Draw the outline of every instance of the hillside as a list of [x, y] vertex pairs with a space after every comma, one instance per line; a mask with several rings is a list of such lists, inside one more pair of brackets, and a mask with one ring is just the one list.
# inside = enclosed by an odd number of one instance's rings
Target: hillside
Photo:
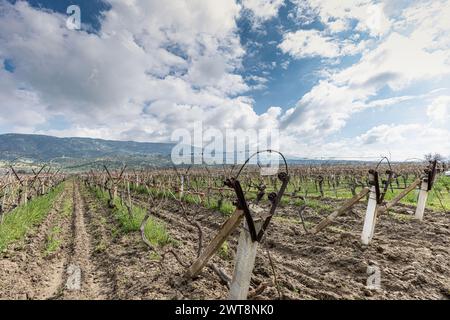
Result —
[[59, 138], [50, 136], [38, 135], [12, 134], [4, 134], [0, 136], [0, 160], [7, 161], [11, 161], [16, 159], [29, 160], [36, 162], [49, 162], [90, 161], [98, 159], [145, 158], [168, 158], [172, 149], [173, 145], [166, 143], [144, 143], [125, 141], [114, 141], [86, 138]]

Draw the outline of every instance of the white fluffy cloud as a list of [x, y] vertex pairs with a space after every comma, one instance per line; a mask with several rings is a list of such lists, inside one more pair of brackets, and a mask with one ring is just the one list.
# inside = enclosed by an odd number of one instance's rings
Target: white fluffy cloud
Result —
[[45, 106], [42, 106], [39, 102], [39, 98], [36, 93], [23, 88], [18, 88], [11, 74], [3, 69], [0, 69], [0, 100], [1, 104], [0, 121], [0, 125], [8, 127], [13, 123], [18, 130], [29, 132], [32, 127], [45, 123], [46, 119], [44, 115], [45, 113]]
[[[448, 153], [450, 137], [448, 126], [450, 105], [448, 95], [420, 97], [427, 107], [422, 107], [429, 118], [425, 122], [396, 125], [392, 123], [379, 125], [351, 138], [335, 140], [334, 135], [344, 129], [355, 113], [372, 108], [391, 106], [418, 98], [411, 91], [403, 93], [413, 86], [423, 85], [431, 91], [437, 88], [449, 88], [450, 78], [450, 0], [420, 1], [415, 3], [361, 0], [327, 1], [290, 1], [298, 4], [298, 18], [313, 15], [325, 26], [323, 30], [294, 30], [285, 34], [278, 48], [292, 58], [323, 57], [322, 78], [289, 110], [273, 107], [258, 115], [253, 108], [253, 100], [246, 95], [249, 89], [267, 88], [269, 76], [241, 76], [245, 50], [241, 44], [236, 22], [245, 9], [257, 25], [275, 18], [285, 1], [235, 0], [212, 1], [196, 0], [167, 1], [164, 5], [155, 0], [130, 1], [110, 0], [112, 10], [106, 11], [98, 33], [67, 30], [64, 15], [32, 8], [21, 0], [13, 4], [0, 0], [0, 63], [7, 59], [14, 63], [15, 69], [12, 73], [0, 68], [0, 126], [16, 132], [37, 132], [63, 136], [79, 136], [148, 141], [167, 141], [174, 129], [191, 126], [195, 121], [204, 121], [204, 127], [229, 128], [281, 128], [284, 151], [294, 155], [323, 156], [341, 154], [360, 156], [390, 150], [398, 160], [430, 151]], [[62, 131], [45, 125], [56, 116], [63, 116], [70, 123]], [[361, 54], [358, 61], [342, 69], [337, 62], [340, 57]], [[391, 96], [378, 96], [383, 89], [391, 92]]]
[[378, 89], [386, 84], [395, 90], [401, 89], [410, 84], [416, 81], [432, 80], [450, 74], [450, 63], [448, 56], [450, 48], [443, 50], [430, 51], [421, 43], [410, 37], [393, 32], [373, 50], [366, 53], [359, 62], [336, 75], [335, 78], [339, 83], [347, 83], [353, 87], [365, 87], [369, 89]]
[[379, 150], [382, 148], [394, 155], [396, 160], [405, 160], [412, 157], [422, 156], [429, 153], [439, 153], [445, 156], [450, 156], [450, 132], [448, 129], [438, 128], [428, 124], [410, 124], [406, 125], [382, 125], [372, 128], [367, 132], [355, 138], [356, 146], [364, 146], [373, 150]]
[[376, 126], [361, 134], [354, 137], [337, 139], [306, 139], [302, 136], [287, 136], [282, 139], [285, 152], [306, 157], [320, 159], [325, 159], [329, 158], [339, 160], [351, 159], [368, 160], [379, 160], [381, 156], [386, 156], [395, 161], [402, 161], [413, 158], [423, 158], [424, 155], [430, 153], [439, 153], [446, 157], [450, 158], [450, 131], [445, 128], [436, 128], [429, 124], [417, 124], [387, 124]]
[[[388, 32], [391, 24], [389, 17], [386, 15], [385, 4], [392, 1], [386, 1], [380, 2], [369, 0], [346, 0], [334, 1], [312, 0], [307, 0], [308, 9], [317, 13], [320, 20], [331, 32], [341, 32], [351, 29], [353, 20], [357, 22], [355, 30], [366, 32], [373, 36], [379, 36]], [[305, 1], [299, 0], [291, 0], [298, 4]], [[305, 11], [305, 4], [302, 5]]]
[[150, 140], [167, 139], [173, 130], [194, 120], [204, 120], [206, 125], [221, 127], [254, 127], [260, 123], [260, 118], [253, 110], [251, 100], [241, 95], [250, 88], [238, 72], [244, 52], [237, 33], [236, 20], [242, 8], [233, 0], [226, 0], [217, 2], [196, 0], [171, 1], [162, 6], [159, 1], [110, 1], [112, 8], [105, 13], [100, 33], [90, 34], [84, 31], [70, 31], [65, 26], [65, 16], [32, 8], [25, 2], [20, 1], [13, 5], [1, 0], [2, 14], [0, 21], [0, 60], [13, 59], [16, 68], [13, 74], [2, 70], [0, 81], [9, 85], [2, 85], [0, 94], [6, 98], [1, 100], [2, 109], [21, 110], [26, 116], [8, 114], [4, 120], [12, 130], [30, 131], [55, 115], [64, 115], [71, 123], [71, 127], [60, 132], [52, 130], [53, 134], [64, 135], [68, 134], [120, 139], [127, 138], [134, 132], [140, 140]]
[[[317, 56], [327, 58], [335, 58], [350, 55], [354, 55], [363, 51], [371, 41], [361, 39], [360, 33], [367, 33], [370, 38], [377, 38], [389, 32], [391, 27], [391, 21], [385, 12], [385, 3], [376, 3], [371, 0], [354, 0], [332, 1], [310, 0], [306, 1], [300, 0], [291, 0], [297, 7], [297, 11], [296, 18], [302, 23], [309, 25], [315, 18], [323, 24], [324, 29], [320, 31], [315, 29], [309, 30], [303, 30], [292, 31], [285, 34], [282, 43], [278, 46], [284, 53], [288, 53], [293, 57], [298, 59]], [[353, 37], [346, 37], [339, 34], [348, 31], [352, 31]]]
[[342, 41], [326, 35], [322, 32], [313, 29], [311, 30], [300, 30], [288, 33], [284, 36], [282, 43], [279, 44], [279, 48], [285, 53], [287, 53], [298, 59], [317, 56], [327, 58], [334, 58], [347, 55], [353, 55], [362, 51], [366, 43], [364, 41], [357, 43], [349, 39]]
[[[450, 46], [447, 38], [436, 36], [435, 32], [429, 25], [429, 21], [443, 19], [450, 6], [450, 1], [440, 2], [442, 9], [439, 13], [433, 4], [433, 9], [421, 11], [415, 7], [405, 11], [391, 30], [384, 37], [373, 44], [371, 50], [365, 50], [358, 62], [344, 69], [335, 71], [329, 68], [327, 77], [316, 85], [298, 101], [296, 107], [288, 111], [283, 118], [283, 123], [293, 132], [309, 133], [315, 136], [335, 133], [344, 127], [354, 113], [380, 105], [373, 101], [382, 88], [388, 87], [395, 92], [421, 83], [425, 83], [432, 88], [442, 86], [442, 81], [450, 76]], [[317, 55], [325, 57], [332, 57], [340, 54], [339, 45], [317, 31], [302, 31], [292, 34], [288, 34], [285, 40], [292, 36], [299, 34], [300, 41], [290, 40], [291, 45], [291, 54], [301, 56]], [[331, 7], [326, 7], [318, 11], [324, 14], [323, 19], [327, 20], [333, 11]], [[450, 26], [439, 23], [441, 32], [450, 32]], [[345, 4], [340, 8], [336, 8], [335, 15], [339, 14], [340, 9], [345, 17]], [[431, 3], [425, 2], [419, 4], [425, 8]], [[422, 34], [424, 30], [428, 30], [427, 36]], [[314, 36], [305, 39], [305, 34]], [[417, 37], [417, 32], [423, 36]], [[298, 51], [293, 50], [296, 45]], [[282, 42], [281, 47], [286, 43]]]
[[280, 8], [284, 3], [285, 0], [242, 0], [242, 4], [245, 9], [249, 10], [255, 19], [257, 23], [260, 23], [273, 18], [277, 15]]
[[326, 136], [337, 131], [345, 126], [347, 120], [351, 117], [352, 113], [364, 108], [364, 102], [367, 97], [365, 90], [350, 90], [345, 86], [339, 86], [329, 81], [322, 81], [317, 85], [298, 102], [296, 107], [287, 111], [283, 119], [283, 126], [294, 133], [309, 136]]
[[431, 121], [436, 125], [442, 125], [445, 127], [450, 128], [450, 96], [440, 96], [435, 99], [430, 105], [427, 109], [427, 114]]

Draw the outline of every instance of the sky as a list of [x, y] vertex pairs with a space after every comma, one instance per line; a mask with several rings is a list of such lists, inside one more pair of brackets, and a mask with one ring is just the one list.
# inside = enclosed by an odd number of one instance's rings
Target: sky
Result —
[[[311, 158], [372, 158], [387, 156], [394, 161], [420, 157], [434, 151], [450, 158], [450, 0], [385, 1], [363, 0], [172, 0], [165, 1], [147, 0], [36, 0], [22, 1], [0, 0], [0, 133], [25, 133], [155, 142], [169, 142], [175, 129], [188, 128], [201, 120], [205, 129], [280, 130], [280, 150], [292, 156]], [[67, 7], [74, 4], [81, 8], [81, 30], [67, 29]]]

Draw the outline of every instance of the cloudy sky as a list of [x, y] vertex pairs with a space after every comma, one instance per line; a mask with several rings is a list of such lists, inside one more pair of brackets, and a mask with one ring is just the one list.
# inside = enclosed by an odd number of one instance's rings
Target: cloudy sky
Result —
[[[419, 157], [428, 152], [438, 152], [450, 157], [450, 0], [411, 1], [339, 0], [74, 0], [36, 0], [22, 1], [0, 0], [0, 133], [14, 132], [144, 141], [169, 141], [173, 131], [196, 121], [203, 121], [205, 127], [244, 129], [280, 129], [283, 150], [291, 155], [307, 157], [373, 157], [387, 155], [396, 160]], [[82, 30], [68, 30], [66, 8], [72, 4], [81, 6]]]

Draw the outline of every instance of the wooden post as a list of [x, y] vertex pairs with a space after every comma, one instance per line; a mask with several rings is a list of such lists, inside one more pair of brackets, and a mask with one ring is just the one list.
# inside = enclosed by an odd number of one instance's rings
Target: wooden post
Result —
[[421, 185], [419, 193], [418, 201], [416, 210], [415, 214], [415, 218], [421, 221], [423, 220], [424, 212], [425, 209], [428, 196], [428, 179], [423, 179]]
[[378, 210], [378, 215], [384, 214], [388, 210], [398, 203], [421, 183], [421, 179], [418, 179], [412, 183], [409, 187], [404, 190], [398, 195], [388, 203], [382, 207], [381, 206]]
[[339, 216], [348, 210], [355, 204], [360, 200], [366, 196], [370, 191], [370, 189], [368, 188], [364, 188], [360, 193], [351, 199], [346, 202], [342, 207], [332, 213], [327, 217], [325, 218], [317, 225], [312, 229], [311, 233], [315, 234], [319, 232], [325, 228], [330, 224]]
[[229, 236], [238, 226], [244, 215], [244, 211], [237, 209], [229, 219], [223, 224], [218, 233], [212, 240], [202, 253], [198, 259], [194, 262], [188, 270], [186, 274], [187, 277], [194, 278], [199, 274], [202, 269], [207, 263], [212, 256], [216, 253]]
[[[251, 277], [253, 272], [258, 245], [257, 241], [253, 242], [245, 220], [244, 222], [244, 226], [241, 232], [238, 245], [234, 269], [233, 278], [231, 284], [229, 298], [231, 300], [246, 300], [248, 295]], [[258, 233], [262, 225], [262, 221], [255, 221], [256, 232]]]
[[369, 198], [364, 224], [363, 230], [361, 238], [363, 244], [368, 245], [370, 242], [373, 236], [376, 222], [377, 200], [376, 195], [375, 188], [376, 187], [372, 186], [370, 191]]
[[363, 229], [361, 237], [362, 242], [364, 245], [368, 245], [373, 237], [376, 221], [377, 215], [378, 203], [376, 184], [377, 180], [376, 172], [369, 172], [369, 181], [373, 184], [370, 188], [369, 198], [366, 213]]

